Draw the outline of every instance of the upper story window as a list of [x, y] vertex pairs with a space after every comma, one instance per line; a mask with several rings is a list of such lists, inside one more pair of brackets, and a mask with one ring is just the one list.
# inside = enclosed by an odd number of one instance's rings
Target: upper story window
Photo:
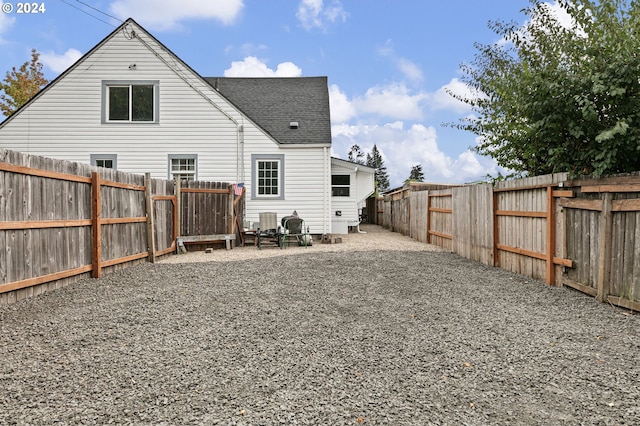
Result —
[[103, 81], [103, 86], [102, 90], [103, 96], [103, 116], [102, 118], [104, 123], [158, 123], [158, 81]]
[[350, 197], [350, 175], [332, 175], [332, 196]]

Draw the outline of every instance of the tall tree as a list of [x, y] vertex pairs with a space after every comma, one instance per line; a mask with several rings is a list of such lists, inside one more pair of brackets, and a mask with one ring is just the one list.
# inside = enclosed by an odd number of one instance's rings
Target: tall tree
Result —
[[359, 145], [355, 144], [350, 148], [350, 150], [348, 154], [348, 161], [359, 164], [365, 165], [364, 156], [364, 154], [361, 149]]
[[374, 143], [371, 153], [367, 154], [366, 165], [375, 169], [374, 176], [377, 192], [383, 192], [388, 190], [390, 186], [389, 180], [389, 176], [383, 159], [376, 145]]
[[576, 174], [590, 174], [599, 175], [640, 170], [640, 43], [640, 2], [624, 0], [557, 0], [558, 5], [571, 19], [572, 23], [567, 26], [544, 0], [530, 0], [531, 6], [523, 10], [529, 21], [523, 28], [515, 23], [491, 22], [489, 26], [502, 39], [499, 43], [488, 45], [475, 44], [478, 52], [471, 64], [462, 65], [463, 80], [472, 90], [472, 95], [451, 95], [473, 107], [474, 113], [453, 126], [479, 134], [480, 142], [475, 149], [481, 154], [494, 157], [501, 166], [520, 172], [539, 174], [566, 171]]
[[31, 60], [26, 62], [17, 69], [14, 66], [11, 71], [7, 71], [5, 79], [0, 84], [0, 91], [5, 92], [0, 95], [0, 108], [5, 116], [10, 116], [44, 87], [48, 82], [44, 77], [42, 70], [43, 65], [39, 61], [40, 54], [34, 49], [31, 52]]
[[410, 182], [423, 182], [424, 180], [424, 175], [421, 164], [417, 164], [412, 166], [409, 177], [405, 182], [405, 183]]

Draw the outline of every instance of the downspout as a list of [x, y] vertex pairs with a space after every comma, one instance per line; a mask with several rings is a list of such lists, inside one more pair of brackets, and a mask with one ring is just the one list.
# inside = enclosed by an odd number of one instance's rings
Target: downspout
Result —
[[330, 191], [329, 184], [329, 180], [331, 179], [330, 164], [330, 160], [328, 159], [327, 152], [328, 148], [324, 146], [323, 151], [324, 168], [325, 168], [324, 174], [323, 203], [324, 208], [323, 215], [323, 237], [328, 235], [329, 233], [328, 225], [330, 220], [330, 212], [331, 210], [329, 192]]
[[236, 183], [244, 182], [244, 127], [242, 124], [237, 124], [237, 136], [236, 169]]
[[359, 202], [358, 197], [359, 199], [358, 184], [358, 171], [359, 169], [356, 165], [355, 170], [355, 191], [354, 191], [356, 195], [356, 210], [358, 218], [358, 223], [356, 227], [357, 234], [358, 233], [366, 233], [365, 231], [361, 231], [359, 226], [360, 224], [360, 218], [359, 205], [358, 207]]

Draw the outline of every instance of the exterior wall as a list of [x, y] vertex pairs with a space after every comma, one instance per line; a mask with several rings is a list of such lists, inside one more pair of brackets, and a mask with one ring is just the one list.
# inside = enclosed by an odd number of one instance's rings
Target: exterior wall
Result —
[[[313, 233], [330, 233], [328, 216], [330, 167], [325, 147], [304, 145], [293, 147], [279, 145], [236, 109], [186, 66], [142, 30], [130, 24], [128, 30], [115, 33], [64, 74], [0, 129], [0, 147], [21, 152], [89, 164], [91, 154], [117, 154], [117, 169], [129, 173], [151, 173], [152, 178], [169, 179], [169, 155], [197, 155], [197, 180], [245, 182], [248, 195], [251, 190], [251, 153], [285, 154], [285, 200], [270, 201], [246, 199], [246, 219], [257, 221], [259, 211], [277, 211], [279, 217], [290, 214], [295, 208]], [[102, 83], [105, 79], [130, 81], [149, 80], [158, 81], [159, 101], [159, 123], [102, 123]], [[137, 36], [131, 38], [132, 29]]]
[[284, 154], [284, 200], [252, 199], [251, 192], [253, 182], [249, 180], [251, 168], [251, 155], [245, 155], [244, 168], [247, 176], [246, 187], [247, 198], [245, 219], [254, 222], [259, 221], [259, 212], [276, 212], [279, 221], [282, 217], [289, 215], [295, 210], [304, 221], [311, 234], [326, 234], [331, 232], [330, 225], [328, 218], [330, 206], [330, 177], [328, 184], [325, 176], [330, 167], [329, 161], [322, 147], [291, 147], [283, 146], [275, 149], [265, 144], [251, 148], [251, 154]]
[[[345, 227], [351, 226], [355, 226], [359, 224], [359, 208], [365, 207], [366, 203], [366, 198], [374, 192], [374, 187], [373, 174], [363, 170], [357, 170], [360, 166], [350, 164], [342, 160], [334, 160], [332, 163], [332, 175], [339, 175], [348, 174], [350, 177], [350, 195], [347, 197], [331, 197], [331, 219], [333, 228], [332, 232], [344, 232]], [[336, 211], [340, 211], [342, 216], [336, 216]]]

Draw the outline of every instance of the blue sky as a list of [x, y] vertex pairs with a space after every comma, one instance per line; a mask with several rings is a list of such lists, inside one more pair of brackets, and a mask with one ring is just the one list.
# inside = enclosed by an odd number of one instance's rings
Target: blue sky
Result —
[[111, 32], [124, 19], [132, 17], [202, 76], [328, 76], [332, 115], [333, 155], [346, 159], [349, 148], [357, 143], [367, 154], [375, 143], [383, 156], [393, 186], [399, 186], [408, 176], [412, 165], [421, 164], [427, 181], [449, 183], [472, 182], [500, 171], [492, 159], [478, 156], [468, 149], [477, 143], [475, 135], [442, 125], [472, 113], [469, 109], [446, 94], [444, 88], [462, 92], [466, 88], [459, 83], [461, 63], [471, 61], [476, 53], [473, 42], [492, 43], [499, 41], [487, 25], [489, 19], [512, 20], [524, 23], [525, 17], [520, 10], [529, 5], [527, 0], [182, 0], [50, 0], [36, 3], [44, 6], [44, 13], [17, 14], [18, 2], [3, 2], [0, 24], [0, 73], [29, 60], [32, 47], [40, 52], [46, 78], [53, 79]]

